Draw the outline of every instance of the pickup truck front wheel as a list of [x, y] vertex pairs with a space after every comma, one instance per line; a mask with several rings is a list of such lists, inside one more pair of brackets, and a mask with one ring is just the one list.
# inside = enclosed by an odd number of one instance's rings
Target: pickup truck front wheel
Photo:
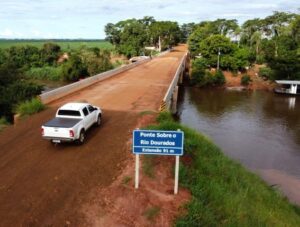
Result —
[[84, 143], [85, 139], [85, 131], [83, 130], [81, 130], [80, 133], [78, 140], [78, 144], [80, 144], [80, 145]]
[[96, 125], [98, 128], [101, 124], [101, 115], [99, 114], [97, 118]]

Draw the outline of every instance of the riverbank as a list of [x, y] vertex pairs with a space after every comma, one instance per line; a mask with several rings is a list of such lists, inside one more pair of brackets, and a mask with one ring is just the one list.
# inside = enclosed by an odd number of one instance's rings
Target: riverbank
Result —
[[[275, 88], [276, 84], [268, 80], [265, 80], [259, 76], [259, 69], [263, 66], [259, 65], [255, 65], [249, 69], [245, 72], [240, 74], [235, 74], [229, 71], [223, 71], [226, 80], [225, 87], [230, 89], [239, 88], [243, 88], [249, 90], [264, 90], [271, 91]], [[251, 79], [251, 81], [248, 86], [242, 86], [241, 83], [241, 79], [243, 75], [248, 75]]]
[[222, 151], [207, 138], [193, 130], [174, 122], [169, 114], [165, 113], [159, 116], [159, 125], [154, 125], [147, 128], [151, 129], [172, 130], [180, 129], [185, 132], [185, 154], [182, 159], [182, 163], [180, 171], [180, 184], [191, 191], [192, 199], [187, 205], [188, 213], [177, 219], [176, 226], [193, 226], [197, 225], [212, 226], [221, 225], [232, 226], [271, 226], [275, 225], [280, 226], [296, 226], [300, 225], [300, 208], [289, 203], [287, 199], [283, 197], [279, 191], [263, 182], [258, 176], [245, 170], [245, 168], [223, 155]]

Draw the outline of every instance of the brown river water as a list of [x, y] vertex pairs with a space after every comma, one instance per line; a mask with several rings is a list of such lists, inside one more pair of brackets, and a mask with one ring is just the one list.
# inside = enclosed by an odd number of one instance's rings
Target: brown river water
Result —
[[178, 109], [180, 122], [205, 134], [213, 140], [223, 151], [229, 157], [242, 163], [245, 167], [258, 174], [270, 185], [276, 187], [284, 193], [292, 202], [300, 205], [300, 97], [293, 97], [278, 95], [271, 92], [263, 91], [231, 91], [219, 89], [204, 89], [185, 87], [181, 92]]

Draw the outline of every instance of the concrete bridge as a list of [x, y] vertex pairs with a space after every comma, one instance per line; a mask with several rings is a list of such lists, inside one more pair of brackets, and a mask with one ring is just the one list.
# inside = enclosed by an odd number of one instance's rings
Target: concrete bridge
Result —
[[[129, 144], [132, 130], [138, 127], [143, 111], [175, 110], [178, 89], [177, 84], [181, 82], [183, 74], [186, 69], [186, 46], [177, 46], [173, 51], [162, 56], [136, 65], [131, 65], [124, 69], [119, 69], [99, 75], [41, 96], [41, 100], [48, 104], [48, 108], [42, 112], [22, 120], [15, 125], [7, 128], [0, 133], [0, 214], [1, 226], [66, 226], [66, 220], [72, 220], [72, 226], [86, 226], [84, 216], [81, 212], [81, 206], [90, 202], [86, 199], [92, 191], [100, 187], [104, 188], [111, 184], [118, 175], [124, 166], [125, 161], [132, 158]], [[103, 122], [100, 128], [94, 128], [87, 134], [86, 143], [82, 146], [77, 146], [73, 144], [61, 144], [56, 147], [41, 138], [40, 127], [43, 123], [54, 116], [57, 107], [67, 102], [84, 100], [103, 108]]]
[[[174, 49], [174, 53], [168, 51], [163, 53], [151, 61], [149, 58], [123, 67], [108, 71], [80, 81], [70, 84], [40, 95], [40, 98], [44, 104], [56, 103], [61, 98], [64, 102], [69, 94], [71, 99], [78, 98], [85, 98], [91, 100], [92, 97], [98, 99], [100, 98], [95, 96], [89, 97], [89, 88], [94, 85], [100, 88], [103, 88], [107, 82], [106, 80], [113, 77], [118, 76], [115, 81], [119, 81], [123, 75], [128, 84], [130, 82], [134, 74], [134, 79], [131, 83], [135, 83], [143, 77], [151, 77], [151, 81], [154, 78], [162, 81], [156, 81], [157, 85], [161, 87], [164, 86], [168, 87], [162, 100], [158, 110], [163, 111], [171, 111], [172, 113], [176, 113], [178, 90], [178, 84], [182, 83], [184, 74], [187, 70], [187, 66], [188, 54], [181, 51], [186, 47], [182, 46]], [[142, 84], [135, 84], [138, 86], [131, 88], [128, 87], [128, 90], [132, 89], [139, 90]], [[166, 70], [159, 71], [157, 75], [155, 71], [161, 67], [164, 67]], [[164, 73], [168, 73], [169, 80], [164, 80]], [[174, 66], [177, 67], [176, 72], [169, 74], [170, 70], [174, 70]], [[106, 92], [103, 97], [104, 99], [110, 100]], [[153, 86], [149, 80], [148, 83], [143, 85], [148, 85]], [[173, 60], [180, 61], [175, 63], [170, 64]], [[131, 74], [130, 78], [126, 77], [129, 73]], [[85, 95], [82, 94], [83, 91], [88, 93]], [[81, 95], [75, 95], [78, 91]], [[141, 66], [145, 63], [145, 67]], [[165, 89], [158, 89], [163, 91]], [[152, 65], [149, 67], [146, 65]], [[140, 77], [135, 77], [136, 75]], [[144, 83], [144, 78], [142, 80]], [[153, 64], [158, 63], [160, 64]]]

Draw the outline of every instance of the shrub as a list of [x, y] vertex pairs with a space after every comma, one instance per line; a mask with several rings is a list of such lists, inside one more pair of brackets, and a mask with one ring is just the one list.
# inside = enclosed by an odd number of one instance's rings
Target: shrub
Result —
[[263, 67], [259, 69], [259, 76], [265, 79], [273, 80], [275, 79], [274, 77], [274, 73], [272, 69], [268, 67]]
[[220, 70], [218, 70], [214, 76], [214, 85], [222, 85], [226, 82], [225, 77], [222, 71]]
[[193, 85], [197, 85], [199, 86], [203, 82], [205, 75], [206, 64], [205, 63], [202, 59], [197, 59], [192, 62], [191, 80], [191, 84]]
[[243, 75], [241, 78], [241, 84], [245, 86], [246, 86], [252, 81], [249, 75]]
[[7, 120], [5, 119], [7, 118], [1, 117], [0, 120], [0, 131], [4, 128], [9, 124]]
[[19, 104], [17, 107], [17, 113], [21, 116], [31, 115], [35, 113], [39, 112], [45, 109], [45, 106], [38, 98], [34, 98], [32, 99]]
[[67, 62], [63, 64], [62, 69], [62, 75], [65, 81], [78, 81], [81, 77], [85, 77], [89, 75], [86, 64], [84, 64], [80, 57], [78, 55], [74, 54], [73, 54]]
[[150, 221], [153, 221], [158, 214], [159, 214], [160, 210], [160, 208], [156, 206], [152, 207], [151, 207], [145, 210], [146, 211], [142, 214]]

